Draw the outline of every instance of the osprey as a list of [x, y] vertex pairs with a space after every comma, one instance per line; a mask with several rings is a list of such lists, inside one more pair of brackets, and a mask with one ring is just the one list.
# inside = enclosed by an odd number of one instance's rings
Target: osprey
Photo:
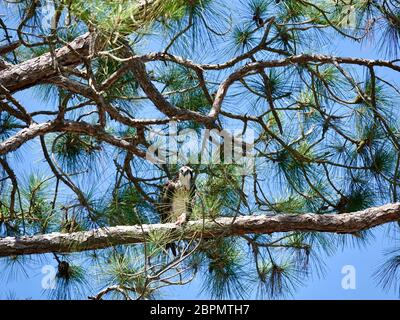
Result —
[[[167, 181], [163, 188], [159, 206], [159, 210], [161, 217], [161, 223], [175, 223], [178, 225], [182, 225], [187, 222], [192, 211], [193, 201], [195, 193], [194, 174], [193, 169], [188, 166], [184, 166], [179, 169], [177, 176], [173, 179]], [[175, 244], [168, 244], [166, 249], [170, 248], [174, 255], [176, 256]]]

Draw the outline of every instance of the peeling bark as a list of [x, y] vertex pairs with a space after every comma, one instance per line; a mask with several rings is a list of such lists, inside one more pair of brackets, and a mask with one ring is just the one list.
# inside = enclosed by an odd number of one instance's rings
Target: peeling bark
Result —
[[[31, 87], [44, 82], [59, 74], [59, 72], [56, 67], [68, 67], [75, 66], [83, 62], [83, 58], [87, 58], [91, 53], [91, 47], [96, 49], [98, 44], [102, 45], [103, 39], [88, 31], [64, 46], [56, 50], [54, 56], [49, 52], [35, 58], [23, 62], [17, 65], [11, 65], [0, 60], [0, 83], [12, 93]], [[146, 15], [146, 11], [149, 6], [159, 6], [159, 2], [152, 0], [137, 0], [138, 7], [132, 21], [137, 21], [138, 25], [132, 25], [131, 33], [136, 29], [142, 26], [140, 22], [142, 17]], [[0, 53], [10, 51], [10, 47], [0, 47]], [[21, 45], [18, 41], [14, 45], [15, 47]], [[54, 63], [56, 59], [57, 63]]]
[[400, 220], [400, 203], [396, 203], [367, 209], [359, 212], [339, 214], [301, 214], [297, 215], [283, 214], [269, 216], [265, 215], [249, 216], [243, 216], [235, 219], [225, 217], [219, 218], [213, 221], [207, 220], [190, 221], [186, 226], [181, 227], [171, 223], [147, 225], [121, 226], [102, 228], [89, 231], [70, 233], [54, 233], [29, 237], [8, 237], [0, 239], [0, 257], [31, 254], [40, 254], [53, 252], [64, 253], [106, 248], [115, 245], [143, 243], [149, 240], [152, 232], [164, 232], [172, 237], [184, 239], [201, 238], [214, 238], [218, 236], [230, 236], [248, 234], [267, 234], [277, 232], [301, 231], [308, 232], [353, 233], [387, 223]]
[[[44, 81], [58, 74], [58, 70], [56, 69], [50, 52], [40, 56], [23, 62], [17, 65], [13, 66], [1, 71], [0, 76], [0, 83], [12, 93], [18, 91], [31, 87]], [[87, 56], [92, 38], [91, 33], [86, 33], [83, 35], [78, 37], [67, 45], [55, 51], [55, 57], [59, 66], [67, 67], [76, 65], [82, 62], [81, 56]]]

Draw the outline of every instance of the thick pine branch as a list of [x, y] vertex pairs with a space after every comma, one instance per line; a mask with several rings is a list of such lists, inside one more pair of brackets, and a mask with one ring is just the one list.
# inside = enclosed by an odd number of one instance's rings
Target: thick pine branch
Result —
[[174, 224], [162, 224], [108, 227], [89, 231], [70, 233], [54, 233], [29, 237], [9, 237], [0, 239], [0, 257], [30, 254], [40, 254], [54, 252], [64, 253], [106, 248], [115, 245], [142, 243], [150, 240], [152, 232], [164, 232], [172, 237], [183, 239], [201, 238], [205, 239], [220, 236], [231, 236], [255, 233], [260, 234], [267, 234], [277, 232], [288, 232], [293, 231], [316, 232], [352, 233], [387, 223], [400, 220], [400, 203], [396, 203], [367, 209], [359, 212], [339, 214], [301, 214], [297, 215], [283, 214], [268, 216], [264, 215], [254, 216], [243, 216], [235, 219], [224, 217], [213, 221], [207, 220], [190, 221], [185, 227], [180, 227]]
[[78, 37], [67, 45], [55, 51], [54, 57], [50, 52], [35, 58], [27, 60], [17, 65], [10, 66], [1, 72], [0, 77], [0, 83], [12, 93], [31, 87], [44, 82], [48, 79], [57, 75], [58, 71], [54, 64], [54, 58], [55, 58], [59, 67], [63, 67], [74, 66], [82, 62], [82, 57], [86, 57], [89, 53], [89, 49], [92, 38], [91, 33], [86, 33], [83, 35]]
[[[91, 58], [92, 49], [98, 49], [104, 47], [105, 41], [102, 37], [89, 32], [87, 32], [60, 48], [54, 51], [54, 54], [48, 52], [38, 57], [33, 58], [16, 65], [12, 65], [4, 62], [0, 59], [0, 84], [4, 86], [10, 93], [14, 93], [48, 81], [59, 74], [59, 68], [66, 67], [73, 67], [81, 63], [86, 59]], [[131, 33], [142, 26], [150, 10], [157, 10], [161, 2], [154, 0], [138, 0], [136, 4], [138, 8], [132, 18], [136, 23], [131, 26]], [[13, 47], [0, 47], [0, 55], [16, 48], [21, 44], [17, 41]]]

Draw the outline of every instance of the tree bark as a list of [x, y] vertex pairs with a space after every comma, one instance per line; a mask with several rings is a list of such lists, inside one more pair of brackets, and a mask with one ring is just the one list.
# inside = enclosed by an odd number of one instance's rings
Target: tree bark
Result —
[[58, 65], [63, 67], [74, 66], [82, 62], [82, 57], [87, 57], [92, 39], [90, 32], [83, 35], [78, 37], [67, 45], [55, 51], [54, 57], [53, 58], [50, 52], [37, 57], [9, 67], [1, 71], [0, 76], [0, 83], [12, 93], [31, 87], [44, 81], [59, 73], [53, 61], [56, 60]]
[[0, 239], [0, 257], [31, 254], [40, 254], [53, 252], [64, 253], [100, 249], [116, 245], [143, 243], [149, 241], [152, 232], [164, 232], [170, 236], [181, 239], [204, 238], [214, 238], [220, 236], [234, 236], [246, 234], [267, 234], [277, 232], [288, 232], [292, 231], [315, 232], [352, 233], [387, 223], [400, 220], [400, 203], [395, 203], [351, 213], [337, 214], [303, 214], [293, 215], [289, 214], [244, 216], [236, 218], [221, 217], [215, 220], [206, 220], [190, 221], [186, 226], [181, 227], [171, 223], [161, 224], [110, 227], [74, 233], [54, 233], [29, 237], [8, 237]]
[[[56, 50], [53, 55], [49, 52], [35, 58], [23, 62], [17, 65], [10, 65], [0, 60], [0, 83], [12, 93], [31, 87], [44, 82], [59, 74], [58, 67], [66, 67], [75, 66], [83, 62], [83, 58], [87, 58], [90, 53], [90, 48], [93, 44], [95, 47], [103, 41], [101, 37], [96, 37], [93, 33], [87, 32], [64, 46]], [[140, 17], [145, 16], [148, 8], [153, 5], [158, 6], [160, 2], [152, 0], [137, 0], [138, 9], [132, 21], [139, 21], [137, 25], [132, 27], [132, 32], [136, 29], [142, 26], [140, 22]], [[0, 47], [0, 53], [11, 49], [6, 47]], [[16, 43], [14, 46], [20, 45], [20, 43]], [[94, 40], [96, 44], [92, 43]]]

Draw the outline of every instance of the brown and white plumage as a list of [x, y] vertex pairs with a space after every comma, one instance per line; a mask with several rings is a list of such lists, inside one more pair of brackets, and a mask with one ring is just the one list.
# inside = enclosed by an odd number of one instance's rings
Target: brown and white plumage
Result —
[[[178, 174], [174, 179], [167, 181], [164, 186], [159, 204], [159, 210], [162, 223], [175, 223], [179, 225], [186, 223], [189, 218], [192, 211], [193, 201], [195, 193], [194, 174], [193, 169], [187, 166], [183, 166], [179, 170]], [[174, 255], [176, 255], [175, 244], [170, 244], [166, 247], [171, 249]]]
[[193, 169], [187, 166], [182, 166], [174, 179], [168, 181], [164, 186], [160, 203], [160, 207], [161, 221], [164, 223], [169, 222], [176, 223], [180, 225], [187, 221], [192, 211], [193, 200], [195, 193], [194, 174]]

